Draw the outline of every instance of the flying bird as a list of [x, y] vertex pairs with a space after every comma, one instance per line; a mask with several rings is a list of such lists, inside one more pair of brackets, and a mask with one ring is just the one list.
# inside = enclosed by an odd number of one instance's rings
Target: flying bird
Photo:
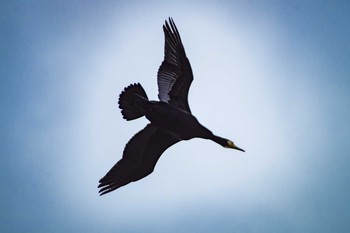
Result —
[[145, 116], [150, 122], [146, 127], [134, 135], [126, 145], [124, 149], [122, 158], [110, 169], [104, 177], [100, 179], [98, 187], [100, 195], [103, 195], [130, 183], [141, 179], [152, 173], [158, 160], [164, 151], [171, 146], [180, 141], [195, 138], [209, 139], [219, 144], [224, 147], [239, 150], [244, 152], [244, 150], [238, 147], [230, 140], [215, 135], [208, 129], [201, 124], [191, 112], [188, 102], [188, 94], [190, 86], [193, 80], [192, 70], [184, 49], [178, 30], [172, 18], [169, 18], [163, 26], [165, 38], [165, 52], [164, 59], [159, 68], [157, 76], [158, 92], [159, 101], [150, 101], [147, 96], [142, 86], [138, 83], [130, 85], [123, 90], [119, 97], [119, 105], [123, 118], [129, 121]]

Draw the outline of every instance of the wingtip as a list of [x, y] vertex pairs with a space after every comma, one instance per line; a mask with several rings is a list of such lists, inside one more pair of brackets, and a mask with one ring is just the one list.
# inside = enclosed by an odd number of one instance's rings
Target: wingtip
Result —
[[166, 25], [170, 25], [169, 24], [171, 25], [175, 23], [174, 22], [173, 18], [169, 16], [168, 19], [165, 20], [164, 26]]
[[107, 193], [103, 192], [100, 192], [100, 190], [98, 194], [100, 195], [98, 196], [102, 196]]
[[112, 191], [110, 187], [109, 186], [102, 185], [102, 186], [98, 188], [100, 188], [99, 193], [101, 195], [102, 195], [108, 192]]
[[169, 27], [169, 25], [168, 20], [165, 20], [165, 22], [163, 26], [163, 27], [166, 31]]
[[106, 194], [106, 191], [103, 191], [101, 188], [98, 192], [99, 196], [104, 196], [102, 195]]

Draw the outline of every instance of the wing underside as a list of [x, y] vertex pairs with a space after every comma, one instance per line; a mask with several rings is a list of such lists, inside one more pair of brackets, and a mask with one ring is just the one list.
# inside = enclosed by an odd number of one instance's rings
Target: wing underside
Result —
[[100, 195], [102, 195], [112, 191], [131, 182], [136, 181], [152, 173], [157, 162], [163, 152], [169, 147], [179, 141], [169, 134], [149, 124], [134, 136], [127, 144], [124, 150], [122, 159], [117, 162], [103, 178], [99, 181], [100, 183], [98, 187], [102, 189], [99, 190]]
[[157, 79], [159, 92], [158, 96], [161, 101], [167, 102], [180, 108], [188, 112], [190, 112], [188, 101], [188, 94], [191, 83], [193, 80], [193, 76], [191, 67], [189, 61], [186, 56], [184, 48], [181, 41], [180, 35], [172, 18], [169, 18], [169, 23], [166, 21], [163, 27], [165, 38], [165, 45], [164, 60], [161, 65], [158, 71], [158, 77]]

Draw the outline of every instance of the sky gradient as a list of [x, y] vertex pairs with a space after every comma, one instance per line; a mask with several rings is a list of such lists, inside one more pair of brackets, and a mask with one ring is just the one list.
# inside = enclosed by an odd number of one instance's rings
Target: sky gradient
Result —
[[[1, 1], [0, 20], [1, 135], [0, 180], [0, 232], [224, 232], [349, 232], [350, 195], [349, 184], [350, 151], [348, 145], [350, 134], [350, 4], [345, 1], [190, 1], [114, 1]], [[98, 196], [97, 182], [121, 157], [123, 149], [128, 140], [148, 122], [145, 118], [130, 122], [123, 120], [117, 105], [117, 98], [124, 87], [132, 83], [140, 82], [151, 99], [157, 99], [156, 73], [163, 58], [164, 39], [162, 25], [169, 16], [173, 17], [181, 35], [186, 52], [192, 66], [194, 77], [189, 96], [190, 108], [200, 122], [217, 134], [232, 140], [247, 153], [225, 149], [210, 141], [198, 139], [179, 143], [167, 150], [160, 159], [153, 174], [138, 182], [130, 184], [102, 197]]]

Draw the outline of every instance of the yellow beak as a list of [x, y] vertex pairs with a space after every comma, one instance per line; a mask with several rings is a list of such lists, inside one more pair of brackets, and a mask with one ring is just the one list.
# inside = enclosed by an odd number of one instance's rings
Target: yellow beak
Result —
[[243, 152], [244, 152], [246, 151], [242, 149], [235, 145], [232, 141], [228, 140], [227, 142], [227, 146], [225, 147], [230, 148], [242, 151]]

